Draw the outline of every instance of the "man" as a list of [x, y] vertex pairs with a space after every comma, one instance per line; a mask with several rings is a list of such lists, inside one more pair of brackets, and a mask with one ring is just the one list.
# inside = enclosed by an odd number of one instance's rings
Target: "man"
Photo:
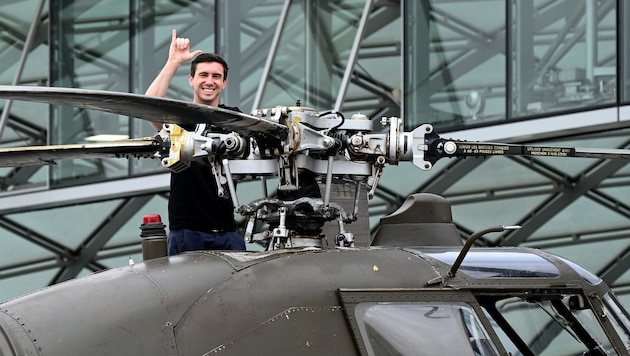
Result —
[[[169, 221], [168, 254], [173, 255], [186, 251], [197, 250], [245, 250], [244, 240], [237, 231], [231, 200], [218, 197], [215, 180], [210, 167], [192, 163], [190, 167], [178, 173], [171, 173], [170, 191], [168, 207]], [[229, 109], [241, 112], [238, 108], [227, 107], [219, 103], [221, 94], [227, 84], [228, 66], [224, 59], [215, 54], [203, 53], [199, 50], [190, 53], [190, 41], [186, 38], [178, 38], [175, 30], [173, 30], [168, 59], [165, 65], [148, 89], [145, 94], [149, 96], [165, 96], [168, 88], [179, 67], [186, 62], [194, 58], [188, 79], [193, 91], [193, 103], [202, 104]], [[162, 128], [162, 123], [152, 122], [151, 125], [158, 130]], [[194, 127], [182, 126], [189, 131], [193, 131]]]

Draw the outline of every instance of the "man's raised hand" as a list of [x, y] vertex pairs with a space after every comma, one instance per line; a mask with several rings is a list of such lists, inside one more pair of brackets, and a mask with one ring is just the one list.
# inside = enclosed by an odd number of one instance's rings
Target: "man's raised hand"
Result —
[[174, 28], [172, 31], [172, 36], [171, 45], [169, 51], [169, 60], [175, 61], [181, 64], [192, 59], [202, 52], [201, 50], [195, 50], [194, 52], [190, 52], [190, 42], [189, 38], [178, 38], [177, 33]]

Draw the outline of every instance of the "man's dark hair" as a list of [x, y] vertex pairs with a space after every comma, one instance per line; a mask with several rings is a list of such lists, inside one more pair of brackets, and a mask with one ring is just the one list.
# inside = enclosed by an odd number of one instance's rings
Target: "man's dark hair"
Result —
[[190, 75], [194, 77], [198, 63], [210, 62], [215, 62], [219, 63], [223, 66], [224, 70], [224, 80], [227, 80], [228, 72], [228, 65], [226, 61], [220, 55], [212, 53], [202, 53], [195, 57], [191, 64], [191, 68]]

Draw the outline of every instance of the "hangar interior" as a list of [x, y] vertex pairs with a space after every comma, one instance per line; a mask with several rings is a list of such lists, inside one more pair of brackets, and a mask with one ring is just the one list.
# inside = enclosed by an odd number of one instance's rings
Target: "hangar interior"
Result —
[[[191, 40], [192, 48], [222, 54], [231, 66], [223, 102], [245, 111], [300, 103], [318, 110], [339, 110], [348, 116], [359, 112], [378, 122], [384, 117], [403, 117], [407, 131], [429, 122], [442, 136], [460, 139], [609, 149], [628, 148], [630, 116], [627, 85], [630, 7], [621, 0], [546, 0], [522, 1], [492, 0], [340, 0], [332, 1], [251, 0], [246, 2], [222, 0], [6, 0], [0, 6], [0, 84], [84, 88], [143, 94], [166, 60], [172, 29]], [[442, 160], [430, 171], [421, 171], [409, 164], [386, 167], [375, 197], [366, 204], [370, 215], [349, 228], [363, 237], [359, 244], [367, 244], [381, 217], [394, 211], [410, 193], [427, 192], [443, 195], [452, 203], [454, 221], [464, 238], [486, 226], [519, 224], [520, 230], [486, 236], [479, 244], [491, 246], [524, 246], [545, 249], [578, 263], [602, 277], [626, 304], [630, 303], [630, 169], [627, 161], [580, 158], [494, 157]], [[0, 168], [0, 301], [79, 276], [141, 260], [139, 230], [143, 215], [157, 213], [167, 222], [168, 172], [157, 160], [84, 159], [59, 161], [55, 165]], [[146, 137], [156, 133], [142, 120], [95, 111], [0, 99], [0, 147], [90, 142], [94, 137]], [[170, 86], [168, 97], [191, 100], [185, 67]], [[239, 182], [239, 197], [258, 195], [259, 182]]]

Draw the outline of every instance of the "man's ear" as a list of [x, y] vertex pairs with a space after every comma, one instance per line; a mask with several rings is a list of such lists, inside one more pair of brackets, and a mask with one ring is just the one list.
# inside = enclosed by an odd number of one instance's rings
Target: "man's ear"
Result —
[[188, 78], [189, 84], [192, 88], [193, 85], [193, 76], [189, 74]]

